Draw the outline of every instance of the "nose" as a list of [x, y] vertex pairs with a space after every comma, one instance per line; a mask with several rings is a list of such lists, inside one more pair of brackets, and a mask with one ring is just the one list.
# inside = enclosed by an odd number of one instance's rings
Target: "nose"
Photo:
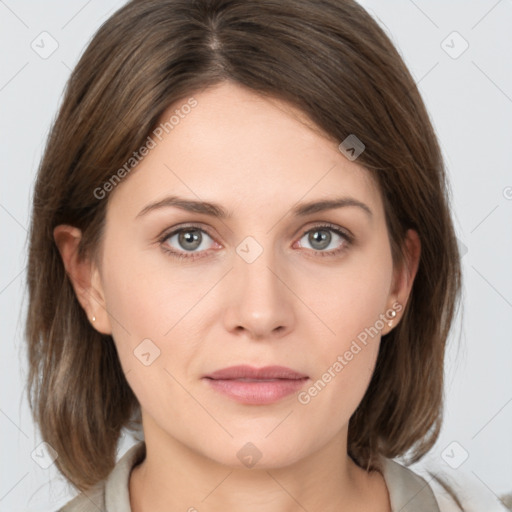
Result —
[[242, 245], [234, 256], [234, 265], [229, 278], [225, 284], [227, 288], [228, 303], [225, 313], [225, 327], [229, 332], [239, 335], [243, 332], [252, 339], [264, 339], [279, 338], [290, 332], [293, 328], [295, 320], [293, 305], [293, 293], [287, 284], [289, 272], [280, 264], [270, 248], [266, 248], [253, 260], [254, 256], [262, 250], [260, 244], [255, 244], [254, 240], [246, 245]]

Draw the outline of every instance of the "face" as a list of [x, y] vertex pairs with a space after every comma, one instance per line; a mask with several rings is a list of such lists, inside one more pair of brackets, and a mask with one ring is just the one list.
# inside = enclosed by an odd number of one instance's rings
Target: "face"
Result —
[[[345, 437], [349, 420], [363, 397], [375, 366], [381, 335], [388, 331], [389, 312], [396, 307], [391, 253], [380, 192], [366, 170], [340, 153], [336, 143], [321, 135], [299, 112], [276, 100], [267, 100], [233, 84], [225, 83], [193, 96], [198, 104], [165, 134], [110, 195], [100, 262], [100, 286], [107, 313], [104, 320], [111, 330], [127, 380], [141, 404], [145, 436], [175, 442], [215, 461], [239, 467], [246, 455], [257, 457], [261, 468], [287, 465]], [[255, 369], [283, 366], [293, 373], [231, 373], [211, 379], [215, 371], [243, 364]], [[215, 203], [226, 216], [212, 215], [213, 208], [190, 211], [171, 202], [170, 196], [187, 202]], [[345, 206], [297, 211], [305, 204], [345, 198]], [[180, 105], [171, 106], [161, 119], [167, 120]]]

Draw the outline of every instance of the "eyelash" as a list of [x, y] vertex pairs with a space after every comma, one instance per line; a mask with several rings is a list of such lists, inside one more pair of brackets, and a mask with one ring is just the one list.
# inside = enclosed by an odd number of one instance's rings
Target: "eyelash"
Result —
[[[335, 233], [345, 240], [342, 247], [331, 251], [311, 250], [314, 252], [320, 257], [333, 257], [346, 250], [353, 242], [353, 237], [337, 226], [329, 223], [325, 223], [313, 227], [305, 231], [301, 234], [300, 238], [309, 233], [316, 230], [328, 230]], [[171, 257], [179, 259], [187, 259], [191, 261], [201, 257], [201, 252], [195, 253], [178, 252], [165, 247], [165, 242], [170, 238], [175, 235], [188, 230], [196, 230], [204, 232], [213, 239], [213, 236], [208, 233], [204, 228], [196, 225], [187, 225], [165, 234], [158, 240], [163, 251]]]

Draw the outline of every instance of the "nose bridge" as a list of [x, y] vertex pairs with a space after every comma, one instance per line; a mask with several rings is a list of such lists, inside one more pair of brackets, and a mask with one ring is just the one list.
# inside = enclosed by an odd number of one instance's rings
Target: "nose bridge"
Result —
[[254, 236], [248, 236], [237, 245], [231, 281], [233, 299], [229, 316], [231, 327], [244, 328], [256, 336], [264, 336], [269, 335], [275, 330], [281, 331], [290, 327], [293, 320], [292, 306], [290, 302], [290, 293], [285, 284], [286, 276], [281, 276], [278, 268], [284, 268], [278, 262], [277, 254], [274, 248], [271, 236], [259, 237], [261, 242]]
[[[238, 256], [235, 265], [236, 272], [245, 285], [255, 287], [262, 293], [275, 295], [277, 282], [278, 280], [275, 273], [276, 261], [276, 255], [269, 236], [264, 246], [257, 241], [254, 237], [249, 236], [237, 246], [236, 251]], [[267, 299], [271, 299], [270, 295]]]

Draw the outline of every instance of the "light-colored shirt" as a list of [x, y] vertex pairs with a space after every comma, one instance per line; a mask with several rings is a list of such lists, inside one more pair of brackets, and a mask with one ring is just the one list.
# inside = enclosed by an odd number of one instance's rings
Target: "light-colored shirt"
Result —
[[[420, 475], [394, 460], [381, 457], [382, 472], [389, 494], [392, 512], [457, 512], [461, 510], [456, 503], [435, 480], [428, 482]], [[129, 449], [118, 461], [108, 477], [89, 490], [82, 492], [63, 506], [58, 512], [131, 512], [129, 490], [130, 475], [132, 468], [143, 460], [145, 456], [145, 441], [139, 441]], [[483, 509], [475, 508], [475, 503], [470, 500], [464, 501], [461, 496], [457, 496], [462, 504], [464, 512], [482, 512]], [[497, 503], [490, 508], [486, 507], [485, 512], [504, 512], [508, 510]]]

